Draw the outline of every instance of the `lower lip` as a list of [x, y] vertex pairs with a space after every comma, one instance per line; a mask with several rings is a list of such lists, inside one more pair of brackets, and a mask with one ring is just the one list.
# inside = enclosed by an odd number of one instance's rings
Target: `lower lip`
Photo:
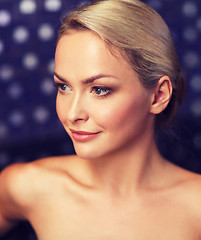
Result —
[[84, 142], [94, 139], [99, 133], [89, 134], [84, 134], [72, 133], [72, 136], [75, 141]]

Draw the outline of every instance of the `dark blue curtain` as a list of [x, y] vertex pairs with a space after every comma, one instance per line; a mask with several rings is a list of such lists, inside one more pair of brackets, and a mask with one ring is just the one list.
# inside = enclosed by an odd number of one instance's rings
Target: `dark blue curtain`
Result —
[[[0, 0], [0, 170], [10, 164], [17, 162], [26, 162], [46, 156], [60, 155], [73, 153], [73, 148], [69, 139], [58, 120], [55, 110], [55, 102], [56, 92], [52, 84], [52, 75], [54, 67], [54, 54], [58, 28], [60, 24], [60, 18], [65, 12], [79, 4], [87, 1], [69, 0]], [[161, 14], [171, 29], [175, 42], [180, 62], [183, 68], [187, 82], [187, 90], [186, 97], [172, 126], [167, 130], [160, 133], [157, 137], [161, 152], [171, 161], [185, 168], [196, 172], [201, 173], [201, 60], [201, 0], [148, 0], [144, 2], [149, 4]], [[27, 239], [35, 239], [35, 235], [27, 223], [24, 223], [8, 235], [5, 239]]]

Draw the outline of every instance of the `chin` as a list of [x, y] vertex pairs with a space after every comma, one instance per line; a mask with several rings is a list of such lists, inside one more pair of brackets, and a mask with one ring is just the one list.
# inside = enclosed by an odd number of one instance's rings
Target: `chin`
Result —
[[91, 149], [77, 149], [75, 148], [76, 155], [81, 158], [84, 159], [91, 160], [101, 158], [102, 155], [103, 157], [103, 154], [97, 152]]
[[96, 146], [85, 146], [87, 145], [80, 146], [74, 145], [74, 148], [77, 156], [83, 159], [90, 160], [96, 160], [100, 159], [102, 160], [108, 158], [106, 157], [111, 158], [111, 157], [113, 158], [114, 156], [119, 154], [122, 150], [121, 146], [115, 147], [117, 146], [109, 146], [109, 149], [108, 147], [104, 145], [104, 146], [99, 145], [98, 147]]
[[104, 145], [102, 148], [99, 144], [98, 148], [97, 146], [91, 146], [84, 144], [74, 144], [74, 148], [77, 156], [79, 156], [81, 158], [89, 160], [97, 159], [101, 159], [108, 155], [108, 150], [110, 149], [104, 149]]
[[75, 151], [77, 156], [78, 156], [81, 158], [90, 160], [97, 159], [104, 159], [114, 157], [118, 155], [123, 151], [124, 153], [125, 149], [127, 149], [131, 147], [130, 144], [132, 141], [131, 137], [125, 140], [128, 140], [126, 141], [121, 141], [117, 139], [117, 141], [111, 140], [111, 139], [103, 141], [97, 141], [81, 142], [77, 142], [72, 139]]

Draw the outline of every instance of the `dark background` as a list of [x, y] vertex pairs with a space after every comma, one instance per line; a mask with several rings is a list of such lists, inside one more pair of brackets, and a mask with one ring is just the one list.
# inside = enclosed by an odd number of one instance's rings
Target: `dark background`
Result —
[[[10, 164], [18, 162], [26, 162], [46, 156], [60, 155], [73, 153], [73, 148], [69, 139], [58, 120], [55, 110], [56, 89], [52, 85], [53, 80], [52, 75], [54, 68], [54, 54], [58, 28], [60, 24], [60, 17], [72, 8], [87, 1], [67, 0], [0, 0], [0, 170]], [[186, 77], [187, 85], [187, 91], [185, 100], [180, 109], [178, 115], [170, 128], [160, 133], [158, 143], [163, 155], [173, 162], [185, 168], [196, 172], [201, 173], [201, 55], [201, 0], [148, 0], [144, 2], [149, 4], [161, 14], [171, 29], [175, 42], [180, 61]], [[18, 228], [5, 237], [6, 240], [18, 239], [23, 240], [35, 240], [36, 238], [31, 228], [28, 223], [23, 223]]]

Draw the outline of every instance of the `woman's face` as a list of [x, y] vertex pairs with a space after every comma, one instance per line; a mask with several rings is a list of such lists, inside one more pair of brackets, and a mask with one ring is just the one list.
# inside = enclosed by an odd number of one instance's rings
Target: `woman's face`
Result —
[[114, 49], [115, 54], [112, 54], [106, 46], [103, 40], [94, 33], [90, 31], [78, 31], [62, 36], [58, 43], [55, 56], [55, 82], [58, 87], [57, 103], [56, 104], [58, 116], [65, 129], [71, 138], [73, 142], [77, 155], [83, 158], [91, 159], [103, 157], [113, 153], [117, 153], [129, 147], [134, 147], [137, 142], [142, 141], [142, 139], [153, 127], [153, 116], [150, 112], [151, 98], [151, 93], [143, 87], [135, 73], [121, 55], [117, 49]]

